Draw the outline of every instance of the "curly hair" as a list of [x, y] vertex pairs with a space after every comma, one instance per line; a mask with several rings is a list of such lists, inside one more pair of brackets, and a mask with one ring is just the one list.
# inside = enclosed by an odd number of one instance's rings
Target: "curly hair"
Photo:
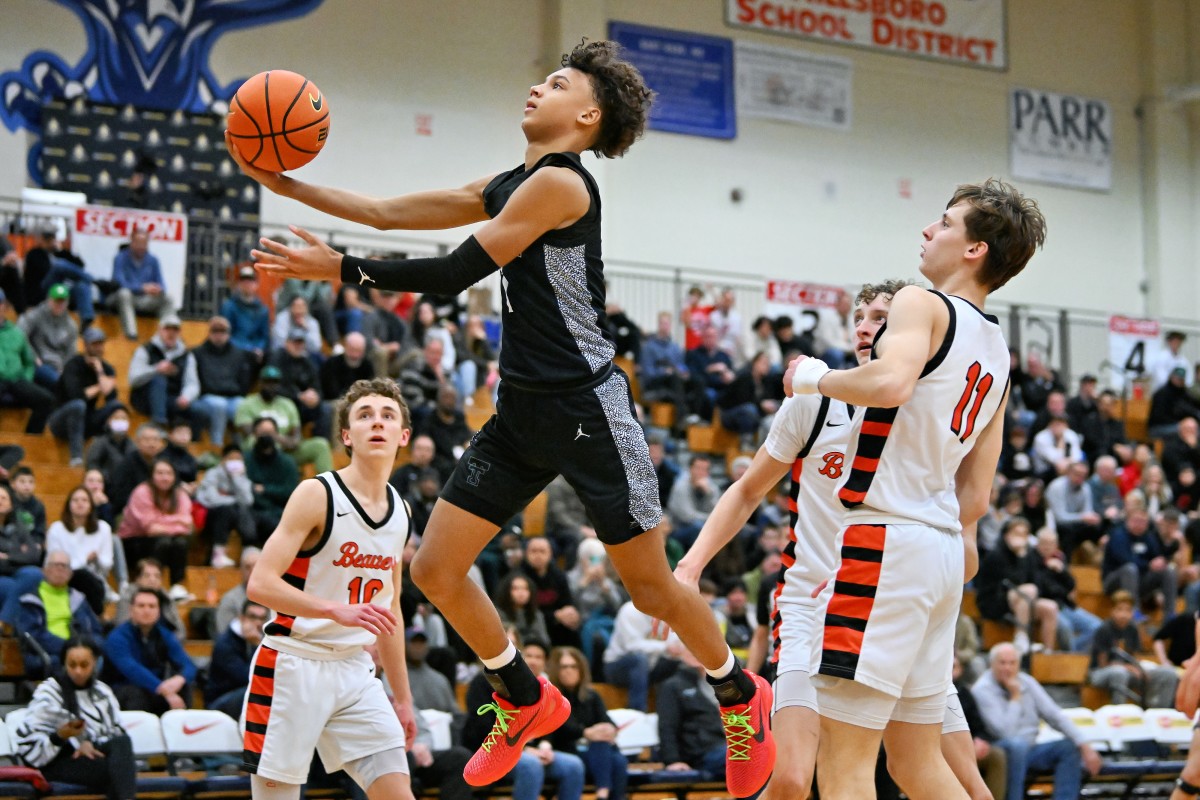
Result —
[[986, 243], [988, 248], [986, 261], [980, 273], [980, 280], [988, 289], [989, 293], [1001, 287], [1023, 270], [1037, 248], [1042, 247], [1046, 236], [1046, 222], [1036, 201], [1023, 195], [1012, 185], [990, 177], [982, 183], [959, 185], [947, 205], [947, 209], [963, 202], [970, 207], [963, 219], [968, 235], [973, 241]]
[[601, 112], [599, 132], [590, 150], [598, 156], [613, 158], [623, 156], [644, 131], [654, 92], [647, 87], [641, 74], [633, 64], [622, 58], [622, 48], [618, 43], [604, 40], [589, 42], [585, 41], [563, 56], [560, 64], [587, 74], [591, 81], [593, 93]]
[[890, 300], [901, 289], [910, 285], [917, 285], [914, 281], [902, 279], [892, 279], [877, 283], [869, 283], [862, 286], [856, 297], [855, 305], [870, 304], [875, 298], [881, 295], [887, 296]]
[[[349, 417], [352, 405], [364, 397], [375, 395], [393, 400], [399, 405], [403, 430], [411, 429], [411, 417], [409, 409], [396, 382], [389, 378], [375, 378], [373, 379], [361, 379], [354, 382], [343, 397], [337, 403], [335, 415], [338, 432], [346, 430], [350, 427]], [[351, 446], [343, 445], [347, 454], [352, 454]]]

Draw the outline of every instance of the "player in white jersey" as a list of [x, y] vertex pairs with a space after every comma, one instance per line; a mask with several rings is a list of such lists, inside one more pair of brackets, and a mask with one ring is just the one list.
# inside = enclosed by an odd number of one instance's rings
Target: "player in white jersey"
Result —
[[907, 287], [895, 294], [886, 327], [878, 336], [870, 362], [854, 370], [832, 371], [818, 359], [797, 358], [784, 374], [787, 393], [820, 394], [863, 408], [852, 424], [850, 468], [838, 493], [848, 512], [838, 539], [840, 560], [835, 579], [821, 593], [820, 667], [815, 682], [822, 719], [818, 768], [821, 795], [828, 800], [873, 798], [874, 756], [882, 737], [888, 747], [890, 771], [907, 795], [915, 800], [968, 797], [941, 754], [940, 735], [951, 668], [949, 657], [964, 575], [963, 527], [973, 526], [986, 510], [1002, 441], [1003, 409], [1007, 398], [1008, 354], [998, 323], [982, 311], [987, 295], [1021, 271], [1045, 238], [1045, 222], [1035, 203], [1000, 181], [958, 187], [940, 218], [923, 230], [921, 271], [936, 291]]
[[[374, 799], [412, 797], [405, 749], [417, 732], [405, 662], [403, 633], [398, 628], [402, 552], [411, 529], [407, 506], [387, 481], [399, 448], [406, 445], [411, 432], [407, 408], [394, 381], [379, 379], [356, 381], [339, 404], [336, 418], [342, 441], [351, 457], [350, 466], [302, 482], [288, 500], [279, 525], [268, 539], [247, 586], [247, 597], [275, 611], [252, 662], [251, 681], [243, 714], [245, 767], [251, 774], [254, 800], [296, 800], [305, 781], [315, 747], [328, 771], [343, 769]], [[364, 646], [376, 643], [395, 701], [389, 701]]]
[[[837, 561], [835, 542], [844, 511], [834, 492], [844, 470], [853, 410], [841, 401], [813, 395], [797, 395], [787, 399], [776, 414], [768, 437], [745, 474], [724, 493], [696, 540], [674, 571], [678, 580], [696, 585], [703, 569], [723, 546], [733, 539], [762, 499], [787, 475], [791, 475], [789, 542], [782, 555], [785, 568], [775, 591], [775, 609], [770, 626], [771, 647], [777, 666], [772, 724], [778, 747], [776, 767], [761, 799], [782, 798], [801, 800], [809, 796], [817, 753], [819, 722], [816, 691], [811, 682], [813, 638], [818, 628], [814, 593], [834, 572]], [[942, 749], [972, 800], [992, 800], [975, 761], [973, 744], [955, 695], [949, 696]], [[860, 365], [869, 359], [875, 336], [885, 323], [893, 294], [910, 283], [896, 280], [863, 286], [857, 297], [855, 312], [855, 349]]]

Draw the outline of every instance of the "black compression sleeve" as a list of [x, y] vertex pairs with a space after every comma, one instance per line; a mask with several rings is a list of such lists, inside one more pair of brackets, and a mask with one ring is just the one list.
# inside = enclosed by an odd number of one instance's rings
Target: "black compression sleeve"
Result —
[[447, 295], [456, 295], [500, 268], [472, 235], [452, 252], [444, 256], [418, 259], [377, 261], [347, 255], [343, 257], [341, 275], [343, 283], [367, 288]]

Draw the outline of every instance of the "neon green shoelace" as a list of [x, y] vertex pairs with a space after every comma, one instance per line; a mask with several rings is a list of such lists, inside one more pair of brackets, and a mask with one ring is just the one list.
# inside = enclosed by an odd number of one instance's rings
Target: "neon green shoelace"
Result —
[[518, 715], [518, 711], [507, 711], [496, 703], [488, 703], [478, 708], [476, 713], [481, 716], [491, 712], [496, 713], [496, 719], [492, 729], [482, 744], [482, 749], [486, 752], [490, 753], [492, 747], [503, 733], [507, 733], [510, 721]]
[[751, 739], [756, 731], [750, 723], [751, 717], [749, 710], [743, 714], [728, 712], [722, 716], [728, 748], [727, 761], [750, 761]]

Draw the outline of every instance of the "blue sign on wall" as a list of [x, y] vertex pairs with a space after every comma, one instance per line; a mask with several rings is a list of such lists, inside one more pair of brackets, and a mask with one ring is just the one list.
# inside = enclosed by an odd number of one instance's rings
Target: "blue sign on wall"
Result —
[[733, 48], [731, 39], [610, 21], [609, 36], [626, 48], [627, 56], [641, 71], [649, 87], [657, 93], [649, 118], [649, 128], [656, 130], [717, 138], [733, 138], [737, 135], [734, 99]]

